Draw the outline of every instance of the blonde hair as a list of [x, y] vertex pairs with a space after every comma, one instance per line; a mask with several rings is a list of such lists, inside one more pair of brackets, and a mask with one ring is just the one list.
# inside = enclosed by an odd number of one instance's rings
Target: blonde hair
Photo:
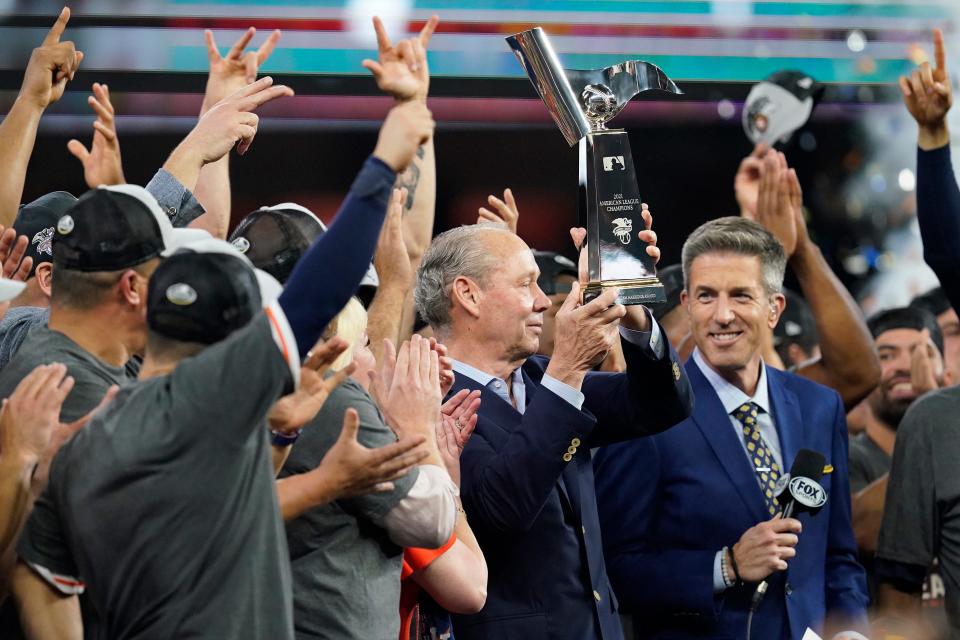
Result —
[[333, 335], [343, 338], [349, 345], [348, 349], [337, 358], [331, 368], [336, 371], [343, 369], [351, 363], [357, 349], [363, 346], [360, 342], [367, 328], [367, 313], [363, 306], [356, 297], [352, 297], [333, 321], [336, 327]]

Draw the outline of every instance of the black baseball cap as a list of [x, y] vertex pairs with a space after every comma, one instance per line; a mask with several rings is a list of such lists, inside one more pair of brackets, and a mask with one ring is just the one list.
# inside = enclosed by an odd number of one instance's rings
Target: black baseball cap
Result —
[[819, 343], [815, 321], [809, 306], [801, 295], [784, 288], [783, 293], [786, 299], [786, 306], [773, 332], [773, 343], [779, 352], [781, 348], [785, 348], [792, 344], [797, 344], [808, 352]]
[[684, 281], [682, 267], [679, 263], [661, 268], [657, 268], [657, 277], [663, 285], [666, 298], [665, 302], [653, 305], [652, 310], [655, 319], [659, 321], [674, 309], [680, 305], [680, 300], [681, 294], [684, 288]]
[[174, 340], [204, 344], [216, 343], [247, 324], [260, 310], [263, 304], [255, 271], [239, 257], [223, 253], [201, 253], [184, 249], [165, 259], [151, 276], [148, 293], [147, 324], [151, 331]]
[[944, 342], [943, 335], [934, 315], [927, 310], [917, 307], [899, 307], [878, 312], [867, 319], [867, 324], [872, 336], [876, 338], [884, 332], [897, 329], [929, 330], [931, 340], [940, 352], [944, 354]]
[[94, 189], [81, 196], [57, 222], [53, 239], [53, 257], [56, 267], [86, 272], [115, 271], [139, 265], [154, 257], [168, 256], [187, 243], [210, 236], [205, 231], [192, 229], [175, 229], [152, 195], [139, 186], [125, 184]]
[[951, 309], [951, 305], [944, 292], [941, 287], [937, 287], [917, 296], [909, 304], [910, 307], [925, 309], [936, 317], [945, 312]]
[[[268, 273], [282, 283], [286, 282], [300, 258], [318, 237], [326, 232], [327, 227], [313, 212], [299, 204], [288, 202], [268, 207], [263, 207], [245, 216], [229, 236], [229, 241], [258, 268]], [[367, 307], [380, 283], [372, 263], [360, 284], [358, 295]]]
[[46, 194], [27, 204], [21, 205], [13, 226], [18, 235], [26, 235], [29, 243], [25, 255], [33, 258], [33, 265], [29, 275], [32, 276], [38, 264], [53, 261], [53, 238], [58, 221], [76, 204], [77, 198], [68, 192], [58, 191]]
[[548, 295], [561, 294], [568, 294], [572, 287], [568, 284], [562, 284], [555, 282], [560, 275], [568, 275], [576, 279], [578, 275], [577, 266], [572, 260], [558, 253], [547, 251], [532, 250], [534, 257], [540, 272], [538, 279], [538, 285], [543, 292]]

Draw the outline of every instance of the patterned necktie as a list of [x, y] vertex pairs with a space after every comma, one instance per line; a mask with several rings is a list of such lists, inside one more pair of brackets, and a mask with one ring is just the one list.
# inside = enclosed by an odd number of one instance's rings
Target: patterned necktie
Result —
[[771, 516], [775, 515], [780, 508], [774, 492], [776, 484], [781, 475], [779, 467], [765, 441], [761, 436], [758, 419], [758, 415], [761, 410], [757, 404], [750, 402], [742, 405], [732, 412], [736, 420], [741, 424], [747, 451], [751, 464], [755, 470], [768, 511]]

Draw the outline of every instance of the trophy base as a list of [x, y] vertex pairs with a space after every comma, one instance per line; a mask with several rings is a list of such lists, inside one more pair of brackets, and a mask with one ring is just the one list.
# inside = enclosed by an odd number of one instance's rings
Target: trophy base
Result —
[[614, 287], [619, 289], [619, 294], [616, 302], [625, 306], [641, 304], [649, 304], [666, 302], [666, 296], [663, 284], [657, 278], [644, 278], [646, 279], [616, 280], [587, 283], [584, 287], [582, 296], [584, 304], [598, 297], [604, 289]]

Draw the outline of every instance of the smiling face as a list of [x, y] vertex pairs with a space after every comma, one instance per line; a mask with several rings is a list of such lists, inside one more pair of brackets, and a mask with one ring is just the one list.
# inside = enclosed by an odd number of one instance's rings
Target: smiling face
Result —
[[688, 269], [688, 289], [681, 294], [681, 303], [686, 307], [694, 340], [707, 363], [725, 378], [735, 377], [745, 372], [751, 375], [757, 373], [761, 356], [761, 343], [763, 336], [775, 326], [784, 306], [783, 294], [768, 294], [763, 287], [760, 257], [724, 252], [711, 252], [695, 257]]
[[938, 381], [942, 384], [943, 360], [938, 350], [931, 343], [923, 344], [921, 331], [910, 328], [897, 328], [881, 332], [874, 341], [881, 364], [881, 378], [880, 383], [868, 398], [870, 407], [875, 416], [890, 427], [896, 429], [911, 404], [920, 395], [911, 384], [911, 357], [915, 349], [927, 349], [933, 363], [934, 371]]
[[477, 307], [477, 331], [485, 338], [483, 342], [498, 350], [496, 356], [511, 360], [521, 360], [537, 353], [544, 324], [544, 313], [551, 305], [551, 301], [537, 285], [539, 271], [532, 252], [522, 240], [513, 235], [498, 234], [485, 239], [490, 251], [496, 258], [497, 267], [490, 272], [482, 288]]

